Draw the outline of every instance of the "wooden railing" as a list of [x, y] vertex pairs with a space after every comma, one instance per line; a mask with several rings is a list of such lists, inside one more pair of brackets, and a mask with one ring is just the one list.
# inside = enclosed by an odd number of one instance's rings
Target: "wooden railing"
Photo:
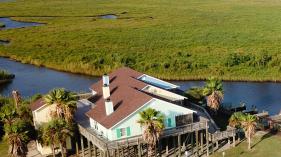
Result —
[[89, 140], [96, 146], [100, 149], [104, 151], [107, 149], [107, 142], [104, 138], [103, 140], [101, 136], [100, 138], [99, 135], [92, 130], [87, 128], [84, 128], [82, 125], [78, 124], [78, 126], [80, 133], [81, 134], [86, 138]]
[[169, 136], [177, 134], [183, 134], [192, 132], [202, 130], [208, 128], [207, 122], [203, 121], [204, 122], [198, 122], [185, 125], [169, 129], [165, 129], [162, 135], [162, 137]]
[[83, 99], [87, 99], [93, 95], [92, 93], [84, 93], [80, 94], [77, 94], [77, 96], [79, 100]]
[[[100, 149], [106, 151], [104, 150], [111, 149], [116, 149], [119, 147], [127, 146], [132, 145], [136, 145], [140, 142], [144, 142], [143, 141], [142, 135], [134, 136], [129, 138], [112, 141], [109, 141], [103, 138], [97, 133], [91, 129], [83, 127], [81, 124], [78, 124], [78, 127], [80, 132], [83, 136], [89, 140], [94, 144]], [[161, 137], [162, 138], [169, 136], [177, 135], [202, 130], [208, 128], [207, 122], [197, 122], [195, 123], [189, 124], [174, 128], [169, 129], [165, 129], [162, 134]]]
[[220, 132], [216, 132], [212, 134], [209, 135], [211, 136], [209, 136], [211, 141], [216, 141], [224, 139], [235, 136], [236, 134], [236, 129], [234, 128], [229, 128], [225, 131]]

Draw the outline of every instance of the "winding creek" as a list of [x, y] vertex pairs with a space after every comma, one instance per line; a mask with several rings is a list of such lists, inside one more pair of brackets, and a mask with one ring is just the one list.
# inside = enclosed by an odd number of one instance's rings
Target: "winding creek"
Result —
[[[17, 89], [21, 92], [23, 96], [30, 96], [37, 93], [46, 93], [50, 90], [54, 88], [61, 87], [78, 92], [81, 91], [89, 91], [89, 86], [94, 83], [100, 78], [57, 71], [42, 67], [37, 67], [32, 65], [19, 63], [5, 58], [0, 58], [0, 67], [7, 70], [16, 75], [16, 77], [11, 83], [4, 85], [0, 86], [0, 94], [5, 95], [9, 95], [13, 89]], [[250, 108], [253, 104], [260, 110], [266, 110], [273, 114], [279, 113], [281, 106], [281, 83], [270, 83], [266, 82], [262, 83], [246, 82], [224, 82], [225, 97], [224, 102], [238, 103], [245, 102]], [[171, 82], [181, 86], [181, 89], [185, 90], [191, 87], [196, 86], [201, 86], [205, 84], [201, 81], [173, 81]]]
[[[24, 64], [18, 62], [12, 61], [6, 58], [0, 58], [0, 68], [7, 70], [12, 73], [17, 77], [10, 83], [4, 85], [0, 85], [0, 95], [9, 95], [13, 89], [17, 89], [21, 92], [23, 96], [30, 96], [39, 93], [43, 94], [54, 88], [62, 87], [70, 90], [78, 92], [83, 91], [88, 91], [91, 84], [96, 82], [100, 78], [57, 71], [42, 67], [37, 67], [32, 65]], [[224, 102], [227, 103], [239, 104], [241, 102], [246, 102], [248, 109], [254, 104], [260, 111], [265, 110], [270, 112], [270, 114], [276, 114], [280, 112], [281, 108], [281, 83], [259, 82], [261, 83], [249, 82], [224, 82], [223, 85], [224, 85], [225, 95]], [[39, 23], [21, 22], [12, 20], [9, 18], [0, 18], [0, 22], [4, 23], [7, 26], [4, 29], [20, 28], [32, 26], [38, 26], [43, 25]], [[175, 84], [180, 85], [182, 90], [185, 90], [191, 87], [196, 86], [201, 86], [205, 84], [201, 81], [171, 81]], [[4, 44], [8, 44], [8, 41], [0, 40], [0, 46]], [[116, 18], [112, 16], [104, 18]]]
[[33, 22], [25, 22], [13, 20], [11, 18], [3, 17], [1, 19], [0, 17], [0, 22], [4, 24], [6, 26], [0, 29], [1, 30], [9, 29], [22, 28], [36, 26], [40, 26], [44, 24]]

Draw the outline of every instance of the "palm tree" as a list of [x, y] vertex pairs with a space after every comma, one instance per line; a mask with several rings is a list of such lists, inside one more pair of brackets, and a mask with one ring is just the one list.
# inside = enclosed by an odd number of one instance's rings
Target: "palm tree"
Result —
[[14, 90], [13, 89], [12, 94], [15, 104], [16, 108], [20, 107], [19, 106], [20, 101], [21, 103], [21, 96], [19, 92], [20, 91]]
[[4, 125], [5, 133], [5, 140], [6, 138], [9, 144], [9, 154], [14, 157], [21, 157], [26, 155], [27, 149], [27, 143], [29, 139], [28, 134], [28, 132], [26, 128], [26, 122], [25, 122], [22, 120], [18, 119], [10, 125]]
[[246, 138], [247, 138], [248, 144], [248, 148], [250, 151], [251, 147], [251, 139], [254, 134], [255, 134], [257, 122], [256, 124], [257, 118], [257, 117], [253, 115], [247, 114], [245, 114], [245, 115], [241, 117], [241, 125], [245, 133]]
[[154, 149], [159, 138], [164, 128], [164, 115], [160, 113], [160, 112], [156, 110], [151, 108], [147, 108], [146, 110], [139, 112], [140, 118], [137, 122], [138, 123], [144, 128], [143, 138], [148, 144], [148, 156], [152, 156]]
[[52, 123], [46, 123], [39, 127], [38, 132], [38, 142], [44, 146], [50, 146], [52, 150], [52, 153], [53, 157], [55, 157], [55, 146], [59, 144], [59, 142], [57, 134], [56, 135], [57, 130], [55, 130], [55, 128]]
[[9, 104], [5, 104], [5, 105], [1, 107], [0, 114], [1, 121], [6, 125], [7, 125], [11, 126], [16, 119], [17, 119], [18, 115], [16, 110], [14, 106], [15, 105]]
[[207, 105], [212, 109], [215, 111], [217, 111], [219, 109], [221, 102], [222, 104], [223, 96], [223, 88], [222, 81], [214, 78], [215, 77], [211, 77], [211, 78], [207, 80], [205, 86], [203, 90], [203, 95], [207, 96]]
[[48, 146], [51, 146], [53, 156], [55, 156], [55, 149], [54, 151], [55, 146], [59, 145], [61, 150], [61, 153], [62, 157], [66, 156], [65, 155], [65, 150], [67, 137], [68, 138], [73, 136], [73, 131], [72, 126], [69, 125], [64, 119], [60, 118], [56, 118], [45, 124], [39, 128], [39, 134], [38, 132], [39, 138], [38, 137], [39, 141], [42, 145]]
[[76, 104], [77, 96], [73, 93], [64, 89], [55, 89], [51, 91], [44, 97], [45, 102], [49, 105], [57, 104], [56, 105], [56, 114], [55, 112], [56, 117], [62, 118], [64, 117], [67, 122], [71, 122], [73, 119], [74, 112], [76, 111]]
[[234, 112], [236, 113], [232, 114], [229, 120], [229, 124], [231, 127], [235, 127], [240, 128], [241, 126], [241, 119], [244, 115], [245, 117], [245, 114], [241, 112]]

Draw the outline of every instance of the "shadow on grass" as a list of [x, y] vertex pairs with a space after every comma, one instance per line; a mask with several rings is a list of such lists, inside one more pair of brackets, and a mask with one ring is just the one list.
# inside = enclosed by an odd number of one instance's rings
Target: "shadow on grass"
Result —
[[272, 136], [276, 135], [278, 132], [276, 131], [270, 130], [272, 131], [270, 131], [261, 137], [261, 139], [251, 147], [253, 148], [261, 142], [266, 139], [271, 137]]

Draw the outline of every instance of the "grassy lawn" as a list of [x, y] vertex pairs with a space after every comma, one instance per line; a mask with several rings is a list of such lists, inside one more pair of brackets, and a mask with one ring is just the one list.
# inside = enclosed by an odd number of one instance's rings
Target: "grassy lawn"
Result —
[[8, 157], [8, 146], [5, 141], [0, 141], [0, 151], [1, 157]]
[[[229, 150], [225, 151], [225, 157], [269, 157], [280, 157], [281, 155], [280, 153], [281, 137], [280, 135], [268, 136], [264, 135], [266, 136], [259, 136], [255, 137], [255, 138], [252, 145], [253, 147], [251, 151], [248, 151], [246, 141], [243, 142], [236, 147]], [[222, 157], [222, 153], [215, 153], [215, 154], [210, 157]]]
[[[281, 80], [281, 28], [280, 11], [281, 1], [271, 0], [264, 1], [256, 0], [229, 0], [225, 1], [219, 0], [144, 0], [140, 1], [122, 0], [67, 0], [17, 0], [0, 4], [0, 16], [11, 16], [15, 19], [20, 20], [46, 23], [46, 25], [37, 27], [0, 31], [0, 39], [12, 41], [9, 46], [0, 46], [0, 55], [10, 57], [25, 62], [73, 72], [94, 75], [100, 75], [124, 65], [151, 74], [160, 78], [171, 79], [203, 79], [210, 76], [216, 76], [228, 80]], [[96, 16], [102, 14], [117, 14], [118, 20], [100, 19]]]

